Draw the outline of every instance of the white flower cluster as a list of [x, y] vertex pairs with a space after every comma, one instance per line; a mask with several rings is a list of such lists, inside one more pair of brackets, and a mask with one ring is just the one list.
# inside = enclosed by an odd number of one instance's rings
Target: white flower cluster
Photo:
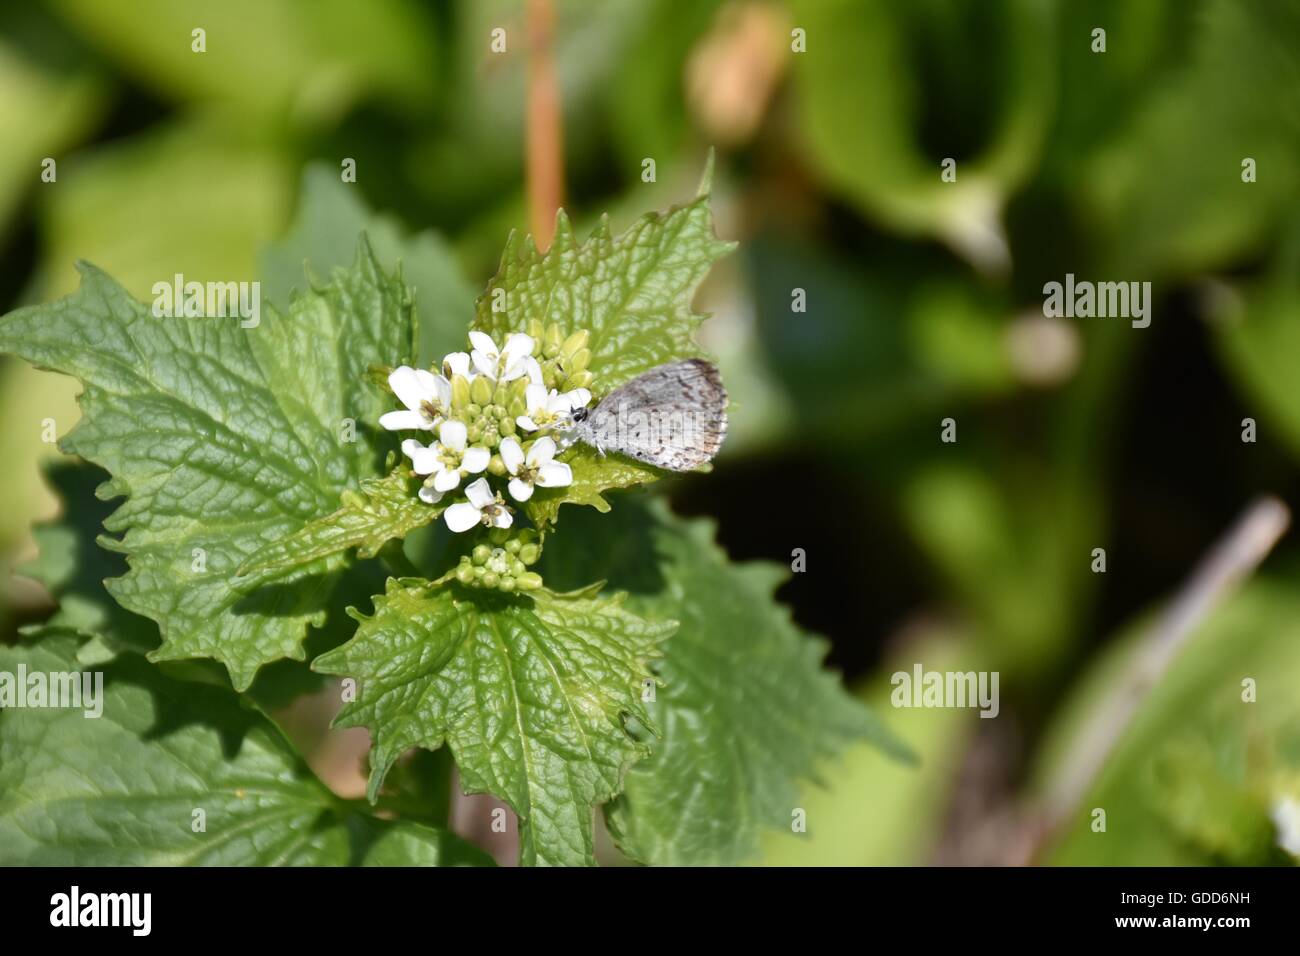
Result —
[[[418, 497], [431, 505], [458, 488], [465, 477], [487, 473], [508, 477], [507, 488], [514, 501], [526, 502], [537, 488], [565, 487], [573, 482], [570, 465], [554, 460], [558, 448], [552, 436], [531, 434], [566, 425], [575, 409], [588, 405], [592, 396], [588, 389], [579, 387], [562, 393], [547, 386], [543, 366], [533, 355], [537, 341], [526, 333], [511, 334], [500, 349], [491, 337], [480, 331], [469, 332], [472, 350], [445, 355], [441, 374], [405, 366], [394, 369], [387, 380], [404, 408], [381, 415], [380, 426], [391, 431], [436, 431], [438, 439], [427, 445], [411, 437], [402, 442], [402, 450], [411, 460], [414, 473], [426, 477]], [[447, 525], [454, 532], [465, 532], [479, 525], [504, 529], [513, 523], [512, 510], [483, 476], [465, 486], [466, 501], [451, 504], [443, 514]]]

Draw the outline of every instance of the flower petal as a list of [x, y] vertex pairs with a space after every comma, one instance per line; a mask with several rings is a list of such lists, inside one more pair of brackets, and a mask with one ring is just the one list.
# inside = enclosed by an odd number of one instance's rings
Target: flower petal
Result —
[[437, 400], [444, 409], [450, 407], [452, 396], [450, 380], [440, 374], [433, 377], [433, 390]]
[[452, 532], [460, 533], [470, 530], [480, 522], [481, 516], [479, 509], [467, 502], [458, 502], [448, 507], [444, 513], [444, 518], [447, 526]]
[[428, 397], [425, 390], [422, 386], [416, 370], [408, 366], [403, 365], [393, 370], [388, 377], [388, 382], [398, 399], [409, 409], [413, 411], [418, 411], [422, 402]]
[[418, 498], [428, 504], [435, 504], [439, 502], [444, 495], [428, 485], [422, 485], [418, 492]]
[[481, 509], [494, 501], [495, 497], [486, 479], [481, 477], [466, 487], [465, 491], [469, 500], [476, 508]]
[[523, 502], [528, 500], [533, 494], [533, 485], [518, 478], [512, 478], [508, 484], [508, 489], [511, 495], [516, 501]]
[[569, 486], [572, 482], [572, 469], [567, 463], [551, 461], [544, 464], [539, 468], [536, 483], [540, 486], [546, 488], [562, 487]]
[[539, 426], [535, 423], [533, 419], [526, 415], [522, 415], [516, 417], [516, 425], [523, 430], [530, 432], [538, 430]]
[[454, 452], [464, 452], [466, 446], [468, 433], [467, 426], [459, 420], [450, 419], [443, 422], [439, 429], [439, 436], [442, 444], [448, 449]]
[[547, 390], [543, 384], [531, 384], [526, 387], [525, 398], [529, 415], [534, 415], [547, 409]]
[[559, 394], [556, 390], [551, 390], [546, 402], [546, 410], [552, 414], [565, 415], [571, 411], [571, 406], [567, 394], [563, 395]]
[[524, 360], [524, 366], [529, 378], [530, 383], [540, 385], [544, 384], [544, 379], [542, 370], [540, 365], [536, 358], [530, 356]]
[[517, 438], [510, 436], [501, 440], [498, 450], [510, 474], [517, 474], [520, 465], [524, 463], [525, 457], [521, 446]]
[[500, 354], [496, 344], [492, 338], [484, 332], [477, 330], [473, 330], [468, 333], [473, 350], [483, 353], [486, 356], [491, 356], [494, 360]]
[[477, 349], [472, 352], [471, 357], [475, 367], [479, 373], [493, 380], [496, 380], [496, 365], [493, 358]]
[[446, 355], [443, 360], [444, 371], [449, 371], [452, 375], [459, 374], [467, 378], [471, 378], [473, 374], [471, 370], [471, 356], [465, 352], [454, 352]]
[[488, 449], [479, 445], [466, 449], [461, 461], [461, 471], [466, 473], [475, 474], [482, 472], [487, 468], [492, 455]]
[[459, 486], [461, 477], [459, 471], [451, 469], [443, 468], [433, 473], [433, 483], [436, 490], [443, 493], [449, 492]]
[[507, 366], [501, 373], [498, 381], [507, 382], [520, 378], [526, 373], [527, 369], [524, 360], [519, 360]]
[[504, 508], [499, 508], [491, 522], [496, 528], [507, 528], [511, 526], [513, 521], [513, 517], [511, 513]]
[[424, 393], [424, 399], [430, 399], [437, 397], [437, 379], [441, 377], [436, 375], [430, 371], [422, 368], [420, 369], [415, 369], [415, 375], [420, 387]]
[[516, 333], [510, 335], [500, 353], [507, 365], [512, 365], [517, 361], [532, 355], [536, 344], [534, 339], [525, 333]]
[[556, 443], [551, 437], [542, 437], [533, 442], [527, 454], [527, 463], [529, 467], [535, 468], [552, 460], [556, 452]]
[[433, 448], [421, 448], [412, 455], [412, 468], [419, 475], [429, 475], [439, 471], [441, 466], [438, 454]]
[[426, 430], [432, 430], [432, 424], [419, 411], [399, 410], [382, 414], [378, 421], [382, 428], [390, 431], [413, 430], [421, 429]]
[[587, 406], [591, 402], [592, 394], [588, 389], [579, 387], [563, 394], [569, 403], [571, 409], [574, 409]]

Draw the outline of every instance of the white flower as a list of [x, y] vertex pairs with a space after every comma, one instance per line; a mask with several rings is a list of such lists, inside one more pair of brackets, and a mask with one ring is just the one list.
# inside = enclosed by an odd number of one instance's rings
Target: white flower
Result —
[[512, 436], [501, 440], [499, 451], [511, 477], [508, 487], [513, 499], [521, 502], [526, 501], [533, 495], [534, 485], [546, 488], [569, 486], [572, 482], [572, 472], [569, 464], [552, 461], [557, 449], [555, 441], [549, 437], [543, 437], [532, 443], [526, 457], [518, 440]]
[[536, 344], [533, 338], [524, 333], [514, 333], [509, 336], [504, 347], [499, 350], [491, 337], [480, 331], [475, 330], [468, 333], [473, 347], [471, 358], [478, 372], [493, 380], [504, 382], [519, 378], [528, 371], [525, 362], [526, 358], [531, 356]]
[[[418, 458], [421, 463], [428, 463], [428, 454], [434, 449], [429, 449], [412, 438], [408, 438], [402, 444], [402, 453], [412, 461], [412, 470], [425, 476], [427, 472], [416, 471], [415, 463]], [[435, 505], [442, 500], [442, 493], [430, 483], [420, 485], [420, 500], [427, 505]]]
[[516, 425], [526, 431], [534, 431], [560, 423], [568, 419], [574, 409], [586, 406], [592, 398], [590, 391], [584, 388], [578, 388], [562, 394], [553, 389], [548, 393], [544, 385], [538, 384], [531, 384], [526, 388], [525, 395], [527, 414], [516, 417]]
[[426, 370], [400, 366], [392, 371], [388, 378], [389, 385], [406, 409], [386, 413], [379, 418], [380, 426], [391, 431], [420, 429], [431, 430], [444, 418], [451, 401], [451, 390], [449, 381], [441, 375], [436, 375]]
[[418, 474], [431, 476], [431, 482], [434, 490], [441, 494], [457, 488], [463, 475], [480, 473], [486, 469], [491, 457], [489, 450], [478, 446], [466, 448], [468, 433], [467, 426], [459, 420], [446, 420], [439, 427], [439, 440], [427, 448], [412, 440], [403, 443], [402, 449], [412, 460], [414, 471]]
[[444, 356], [443, 363], [444, 373], [449, 380], [453, 375], [458, 374], [472, 382], [477, 374], [472, 367], [470, 354], [463, 352], [453, 352]]
[[506, 528], [512, 525], [512, 515], [499, 496], [493, 494], [485, 478], [480, 478], [467, 486], [465, 491], [469, 501], [454, 503], [443, 513], [448, 529], [457, 533], [466, 532], [480, 523], [490, 527]]
[[540, 385], [544, 384], [543, 372], [539, 362], [531, 355], [524, 359], [524, 364], [526, 373], [529, 379], [530, 383]]

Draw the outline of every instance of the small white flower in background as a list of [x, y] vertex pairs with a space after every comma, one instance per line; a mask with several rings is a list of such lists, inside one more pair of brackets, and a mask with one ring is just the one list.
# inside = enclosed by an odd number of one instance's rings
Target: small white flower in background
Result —
[[534, 339], [525, 333], [513, 333], [507, 339], [504, 347], [499, 350], [491, 337], [480, 331], [475, 330], [468, 333], [473, 347], [471, 357], [477, 371], [493, 380], [506, 382], [520, 377], [528, 372], [525, 360], [531, 356], [536, 344]]
[[480, 478], [467, 486], [465, 490], [468, 501], [455, 503], [444, 512], [444, 518], [449, 530], [458, 533], [465, 532], [480, 524], [491, 527], [504, 528], [510, 527], [513, 519], [510, 511], [505, 505], [499, 495], [494, 495], [485, 478]]
[[468, 429], [462, 421], [448, 420], [442, 423], [439, 429], [439, 440], [427, 448], [412, 440], [403, 443], [402, 449], [412, 460], [414, 471], [418, 474], [431, 476], [432, 488], [441, 494], [458, 487], [463, 475], [481, 473], [487, 468], [491, 455], [488, 449], [479, 446], [467, 447]]
[[477, 374], [472, 367], [470, 354], [464, 352], [453, 352], [445, 356], [443, 360], [444, 373], [448, 379], [457, 374], [472, 382]]
[[572, 482], [572, 470], [568, 464], [553, 461], [557, 448], [555, 441], [549, 437], [543, 437], [532, 443], [526, 457], [518, 440], [512, 436], [501, 440], [499, 451], [511, 477], [508, 486], [511, 496], [519, 502], [527, 501], [533, 495], [534, 485], [545, 488], [569, 486]]
[[431, 430], [444, 418], [451, 404], [451, 390], [449, 381], [445, 378], [423, 369], [415, 369], [408, 366], [401, 366], [390, 372], [388, 383], [399, 400], [406, 406], [406, 410], [390, 411], [379, 418], [380, 426], [390, 431], [411, 430]]
[[1276, 829], [1278, 846], [1300, 860], [1300, 800], [1287, 797], [1282, 797], [1275, 802], [1271, 810], [1271, 816]]
[[531, 383], [526, 389], [525, 396], [527, 414], [516, 417], [517, 426], [526, 431], [535, 431], [567, 420], [574, 409], [587, 406], [592, 397], [590, 391], [584, 388], [578, 388], [562, 394], [553, 389], [548, 393], [544, 385]]

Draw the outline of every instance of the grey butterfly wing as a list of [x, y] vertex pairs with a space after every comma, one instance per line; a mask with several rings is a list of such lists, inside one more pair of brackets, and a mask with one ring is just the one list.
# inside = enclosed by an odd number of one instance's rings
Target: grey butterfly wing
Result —
[[651, 465], [675, 471], [691, 471], [709, 462], [721, 446], [727, 427], [727, 395], [716, 367], [701, 359], [688, 359], [657, 366], [609, 393], [583, 424], [582, 439], [606, 451], [615, 451]]

